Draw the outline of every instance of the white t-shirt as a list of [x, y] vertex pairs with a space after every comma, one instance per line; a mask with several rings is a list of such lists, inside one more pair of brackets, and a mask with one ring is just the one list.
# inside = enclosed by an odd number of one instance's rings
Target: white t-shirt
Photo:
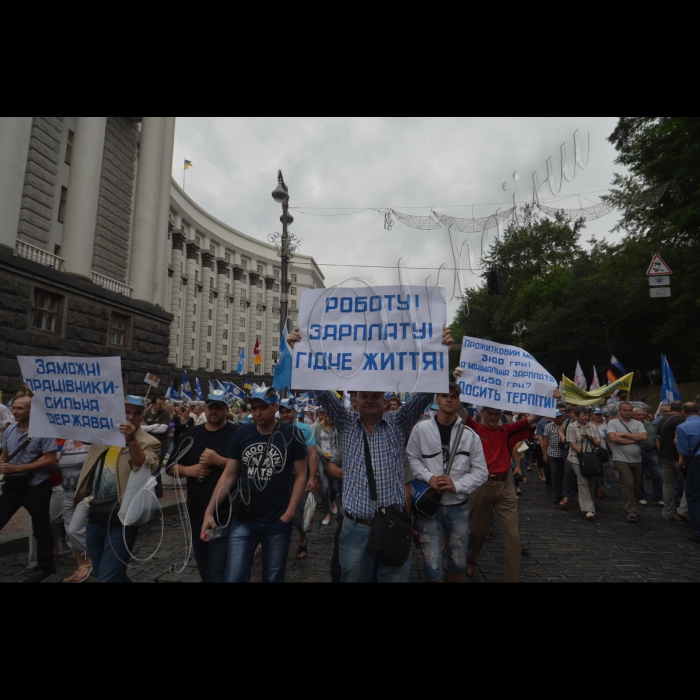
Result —
[[0, 430], [4, 430], [7, 424], [12, 424], [14, 421], [13, 417], [9, 409], [4, 405], [0, 403]]
[[[622, 445], [612, 442], [613, 461], [617, 462], [637, 464], [642, 462], [642, 457], [640, 443], [626, 445]], [[621, 436], [625, 436], [630, 434], [642, 434], [647, 432], [645, 425], [633, 419], [627, 424], [619, 418], [608, 422], [608, 435], [615, 433]]]

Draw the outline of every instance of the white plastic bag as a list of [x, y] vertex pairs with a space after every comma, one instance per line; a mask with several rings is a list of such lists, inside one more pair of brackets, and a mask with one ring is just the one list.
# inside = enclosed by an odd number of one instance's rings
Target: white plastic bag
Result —
[[311, 532], [317, 508], [315, 495], [312, 492], [308, 497], [304, 510], [303, 527], [305, 533]]
[[160, 507], [155, 490], [157, 482], [156, 478], [145, 465], [138, 471], [131, 473], [119, 513], [119, 518], [124, 527], [137, 527], [145, 525], [155, 518]]

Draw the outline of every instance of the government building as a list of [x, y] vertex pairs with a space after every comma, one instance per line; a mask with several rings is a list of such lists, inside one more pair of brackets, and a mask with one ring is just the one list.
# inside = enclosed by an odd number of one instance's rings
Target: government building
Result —
[[[274, 246], [243, 233], [214, 218], [189, 198], [171, 177], [176, 117], [0, 117], [0, 322], [4, 331], [0, 340], [0, 389], [10, 393], [22, 387], [17, 356], [121, 356], [126, 391], [143, 394], [145, 374], [160, 375], [164, 389], [173, 382], [178, 388], [185, 369], [193, 382], [198, 376], [205, 392], [209, 380], [226, 379], [239, 383], [271, 381], [280, 340], [281, 261]], [[324, 287], [324, 276], [312, 257], [296, 254], [290, 265], [289, 318], [296, 320], [303, 290]], [[242, 348], [246, 357], [245, 376], [234, 375]], [[271, 231], [280, 210], [270, 201]], [[254, 364], [254, 350], [259, 341], [262, 365]]]

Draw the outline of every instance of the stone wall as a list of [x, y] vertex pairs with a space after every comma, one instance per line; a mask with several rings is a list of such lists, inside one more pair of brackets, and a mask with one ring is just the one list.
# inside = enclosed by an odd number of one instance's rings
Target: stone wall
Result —
[[18, 231], [21, 238], [28, 243], [45, 249], [49, 242], [55, 204], [55, 190], [64, 117], [34, 117], [30, 141]]
[[[168, 378], [173, 368], [168, 365], [169, 339], [171, 316], [149, 304], [131, 300], [93, 285], [85, 280], [0, 252], [0, 383], [0, 389], [5, 391], [6, 396], [21, 388], [22, 382], [17, 356], [55, 356], [120, 357], [128, 393], [144, 394], [143, 379], [148, 372]], [[35, 287], [63, 296], [63, 321], [61, 331], [55, 334], [31, 330], [31, 302]], [[110, 313], [114, 311], [131, 319], [131, 336], [126, 348], [108, 345]]]
[[139, 133], [134, 124], [128, 117], [108, 117], [106, 130], [93, 262], [93, 271], [122, 282], [126, 281], [127, 273], [132, 215], [133, 194], [139, 137]]

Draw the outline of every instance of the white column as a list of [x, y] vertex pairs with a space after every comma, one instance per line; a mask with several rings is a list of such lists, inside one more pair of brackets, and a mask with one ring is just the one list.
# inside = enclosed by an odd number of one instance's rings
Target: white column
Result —
[[64, 271], [92, 280], [92, 266], [103, 159], [107, 117], [77, 117], [76, 126], [72, 150], [70, 172], [61, 248], [61, 255], [65, 260]]
[[0, 246], [4, 246], [14, 249], [16, 244], [22, 198], [33, 119], [32, 117], [1, 117], [0, 122]]
[[168, 279], [167, 264], [168, 231], [171, 195], [171, 183], [175, 129], [176, 117], [164, 117], [165, 121], [162, 156], [160, 191], [156, 238], [155, 262], [153, 284], [153, 302], [165, 308], [167, 301], [167, 283]]
[[207, 327], [211, 326], [213, 331], [214, 321], [209, 319], [209, 310], [210, 308], [209, 299], [211, 292], [212, 258], [210, 253], [206, 252], [202, 254], [201, 280], [203, 287], [200, 296], [199, 314], [200, 324], [199, 351], [199, 369], [206, 370], [207, 352], [207, 344], [212, 343], [213, 350], [213, 336], [209, 336]]
[[165, 117], [143, 117], [138, 165], [130, 266], [130, 286], [134, 289], [133, 298], [153, 303], [154, 278], [158, 275], [155, 269], [156, 244], [160, 203], [161, 178], [165, 125]]
[[264, 341], [264, 349], [265, 347], [264, 358], [265, 362], [264, 369], [266, 373], [274, 374], [274, 364], [272, 358], [272, 353], [278, 350], [279, 346], [275, 347], [273, 341], [274, 330], [273, 309], [273, 292], [274, 278], [269, 278], [265, 280], [266, 292], [265, 330]]
[[[221, 372], [223, 368], [223, 361], [227, 361], [227, 373], [231, 372], [230, 350], [232, 341], [232, 333], [229, 326], [229, 340], [225, 343], [223, 338], [225, 322], [226, 306], [226, 288], [228, 269], [227, 264], [221, 260], [216, 261], [217, 271], [217, 289], [218, 295], [217, 304], [215, 333], [216, 333], [215, 357], [214, 368], [215, 372]], [[228, 353], [224, 356], [223, 349], [224, 343], [229, 347]], [[231, 318], [231, 310], [229, 307], [229, 322]]]
[[[172, 289], [171, 294], [171, 312], [174, 318], [171, 328], [170, 350], [169, 363], [173, 365], [176, 364], [176, 356], [184, 357], [181, 349], [185, 331], [184, 326], [185, 310], [182, 306], [182, 282], [184, 261], [183, 260], [184, 236], [182, 230], [175, 230], [173, 234], [173, 252], [172, 256], [173, 276], [170, 281]], [[181, 337], [178, 344], [177, 336]]]
[[240, 328], [241, 306], [241, 287], [242, 269], [234, 265], [233, 270], [233, 278], [232, 293], [234, 298], [231, 304], [230, 331], [230, 338], [232, 363], [231, 372], [236, 372], [240, 351], [240, 333], [244, 330]]
[[[192, 327], [196, 320], [194, 313], [195, 298], [194, 297], [194, 291], [196, 283], [195, 274], [197, 267], [197, 262], [196, 258], [198, 249], [194, 243], [187, 243], [187, 250], [186, 276], [188, 280], [186, 291], [184, 318], [184, 326], [182, 331], [183, 353], [182, 363], [184, 367], [197, 369], [196, 362], [196, 351], [192, 349], [192, 339], [196, 339], [196, 333], [192, 331]], [[195, 358], [192, 362], [190, 358]]]

